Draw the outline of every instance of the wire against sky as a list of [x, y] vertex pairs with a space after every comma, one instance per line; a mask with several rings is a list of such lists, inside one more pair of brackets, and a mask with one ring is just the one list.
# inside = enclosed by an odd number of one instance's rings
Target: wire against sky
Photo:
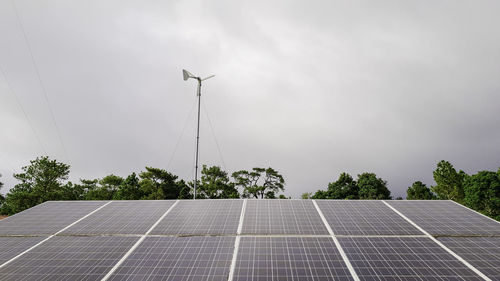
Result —
[[227, 170], [224, 159], [222, 155], [221, 149], [218, 141], [210, 118], [208, 112], [206, 105], [204, 101], [202, 101], [203, 108], [207, 119], [213, 136], [215, 141], [219, 156], [223, 166], [224, 170], [227, 171]]
[[166, 168], [167, 170], [169, 169], [174, 157], [182, 138], [186, 129], [191, 116], [194, 110], [196, 103], [196, 101], [194, 101], [190, 110], [187, 116], [186, 117], [184, 124], [178, 139], [173, 150], [170, 158]]
[[45, 85], [42, 80], [41, 77], [38, 66], [34, 57], [30, 42], [20, 16], [18, 10], [17, 6], [14, 0], [11, 0], [12, 5], [17, 19], [23, 34], [24, 39], [26, 43], [30, 56], [33, 65], [40, 85], [42, 90], [43, 95], [46, 102], [53, 122], [56, 129], [57, 135], [62, 147], [64, 155], [67, 161], [71, 162], [65, 145], [58, 125], [53, 111], [49, 100]]
[[32, 123], [17, 94], [14, 90], [8, 79], [6, 74], [2, 66], [0, 64], [0, 71], [2, 74], [9, 90], [13, 95], [14, 96], [16, 101], [29, 125], [44, 155], [47, 155], [47, 152], [39, 136]]

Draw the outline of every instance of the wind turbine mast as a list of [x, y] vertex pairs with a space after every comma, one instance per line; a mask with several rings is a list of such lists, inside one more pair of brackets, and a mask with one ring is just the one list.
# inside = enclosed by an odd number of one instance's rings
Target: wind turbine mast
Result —
[[211, 75], [205, 78], [202, 78], [195, 76], [188, 71], [183, 69], [183, 77], [184, 81], [186, 81], [190, 78], [196, 79], [198, 82], [197, 92], [198, 102], [197, 123], [196, 145], [195, 167], [194, 184], [194, 194], [193, 199], [196, 200], [197, 180], [198, 171], [199, 139], [200, 117], [201, 92], [201, 89], [202, 81], [209, 79], [215, 76], [216, 75]]

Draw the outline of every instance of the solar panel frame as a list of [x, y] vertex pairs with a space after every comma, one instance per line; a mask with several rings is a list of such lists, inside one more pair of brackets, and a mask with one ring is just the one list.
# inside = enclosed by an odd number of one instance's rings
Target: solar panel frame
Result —
[[322, 212], [335, 235], [422, 235], [422, 232], [409, 223], [397, 213], [392, 210], [381, 201], [373, 200], [315, 200]]
[[500, 235], [500, 223], [477, 213], [452, 201], [446, 200], [394, 200], [390, 201], [385, 201], [431, 235]]
[[42, 236], [35, 236], [31, 237], [0, 237], [0, 265], [1, 265], [11, 259], [20, 254], [26, 250], [40, 242], [48, 237]]
[[227, 280], [234, 248], [235, 236], [201, 236], [179, 237], [154, 237], [147, 237], [135, 250], [116, 270], [108, 280], [209, 280], [213, 281], [218, 280]]
[[483, 279], [439, 245], [427, 237], [338, 237], [338, 240], [356, 272], [360, 280], [402, 280], [419, 280], [423, 279], [436, 280], [483, 280]]
[[135, 237], [95, 236], [55, 236], [36, 247], [0, 269], [0, 276], [3, 281], [17, 280], [100, 280], [113, 266], [132, 246], [139, 238]]
[[267, 200], [259, 199], [248, 200], [245, 212], [241, 234], [258, 234], [262, 235], [281, 234], [314, 235], [327, 235], [329, 234], [314, 205], [312, 200], [283, 200], [271, 199]]
[[234, 273], [234, 280], [327, 280], [353, 280], [351, 275], [331, 237], [241, 237]]
[[487, 276], [493, 280], [500, 280], [500, 237], [438, 237], [437, 239], [446, 246]]
[[110, 201], [48, 201], [7, 218], [0, 220], [0, 235], [50, 235], [55, 233], [107, 203]]
[[93, 214], [62, 232], [61, 234], [66, 235], [77, 234], [75, 235], [96, 234], [144, 234], [175, 202], [175, 200], [142, 200], [140, 201], [113, 201], [109, 204]]
[[231, 199], [223, 199], [209, 200], [181, 200], [151, 232], [152, 235], [180, 235], [209, 234], [213, 235], [222, 234], [236, 234], [239, 222], [241, 209], [243, 205], [243, 200]]

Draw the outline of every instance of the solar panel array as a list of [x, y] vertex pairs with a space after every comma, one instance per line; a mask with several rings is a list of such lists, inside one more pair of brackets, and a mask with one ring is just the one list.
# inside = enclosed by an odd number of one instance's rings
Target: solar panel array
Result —
[[176, 207], [159, 223], [157, 227], [153, 229], [152, 234], [236, 234], [240, 217], [241, 209], [243, 204], [243, 200], [200, 200], [196, 201], [180, 201]]
[[334, 233], [338, 235], [401, 235], [422, 234], [420, 231], [391, 209], [381, 201], [362, 201], [346, 200], [342, 201], [318, 200], [317, 203], [325, 216], [331, 228], [334, 229]]
[[376, 280], [378, 279], [391, 280], [483, 280], [479, 276], [437, 244], [430, 239], [425, 237], [340, 237], [339, 241], [358, 275], [361, 280]]
[[0, 235], [36, 235], [53, 234], [74, 222], [99, 207], [100, 207], [107, 203], [103, 201], [63, 201], [65, 202], [49, 201], [7, 218], [0, 221]]
[[500, 235], [500, 228], [498, 224], [492, 223], [491, 219], [480, 215], [452, 201], [439, 201], [435, 200], [417, 201], [409, 201], [395, 200], [393, 201], [388, 201], [388, 203], [406, 216], [430, 234], [435, 235]]
[[500, 237], [441, 237], [437, 239], [450, 249], [459, 255], [493, 280], [500, 280]]
[[245, 234], [323, 234], [329, 234], [311, 200], [249, 200], [246, 207], [242, 233]]
[[234, 280], [346, 280], [353, 280], [353, 279], [336, 246], [331, 238], [327, 237], [242, 237], [240, 244], [237, 262], [235, 266], [235, 273]]
[[47, 202], [0, 221], [0, 280], [423, 280], [500, 280], [500, 223], [450, 201], [362, 201], [328, 200], [237, 200], [126, 201]]
[[192, 237], [148, 237], [140, 245], [115, 272], [109, 280], [222, 280], [227, 279], [228, 274], [233, 252], [235, 237], [219, 236], [214, 237], [206, 236], [196, 236]]

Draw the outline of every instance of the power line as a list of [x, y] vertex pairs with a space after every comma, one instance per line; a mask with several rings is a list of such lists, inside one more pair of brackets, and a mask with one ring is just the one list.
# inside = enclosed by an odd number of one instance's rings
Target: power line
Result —
[[17, 19], [22, 31], [29, 53], [40, 85], [51, 116], [53, 122], [60, 142], [63, 149], [63, 152], [67, 160], [70, 161], [66, 148], [62, 138], [58, 124], [57, 124], [55, 116], [51, 107], [49, 99], [47, 93], [46, 88], [41, 78], [40, 72], [33, 54], [31, 46], [23, 24], [18, 11], [16, 3], [15, 5], [15, 0], [11, 0], [14, 10]]
[[212, 125], [212, 123], [208, 114], [208, 111], [206, 107], [204, 102], [202, 102], [204, 111], [210, 126], [212, 134], [214, 138], [219, 155], [221, 161], [223, 166], [224, 170], [227, 170], [226, 167], [221, 151], [218, 141], [216, 137], [214, 129]]
[[32, 123], [26, 111], [22, 105], [18, 96], [11, 85], [4, 70], [0, 64], [0, 72], [1, 72], [3, 76], [7, 86], [10, 91], [15, 97], [15, 99], [20, 108], [32, 131], [38, 143], [44, 154], [45, 155], [47, 155], [47, 152], [41, 141], [41, 140]]
[[171, 164], [177, 150], [181, 140], [184, 134], [186, 127], [187, 129], [188, 122], [194, 110], [196, 103], [194, 101], [190, 111], [185, 120], [183, 128], [172, 153], [169, 161], [167, 165], [167, 170], [168, 170]]

